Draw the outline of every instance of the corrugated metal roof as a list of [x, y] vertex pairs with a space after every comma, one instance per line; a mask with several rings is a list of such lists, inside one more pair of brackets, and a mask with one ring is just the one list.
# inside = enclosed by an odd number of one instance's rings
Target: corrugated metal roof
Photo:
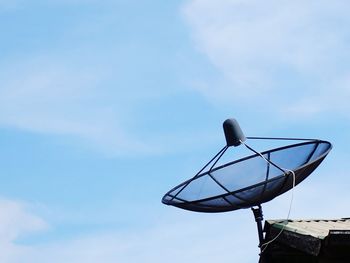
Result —
[[266, 220], [271, 226], [276, 228], [281, 229], [285, 224], [284, 230], [285, 230], [303, 235], [309, 235], [315, 237], [319, 239], [325, 239], [328, 235], [330, 230], [350, 230], [350, 218], [343, 218], [345, 219], [323, 220], [289, 220], [287, 224], [285, 225], [286, 220]]

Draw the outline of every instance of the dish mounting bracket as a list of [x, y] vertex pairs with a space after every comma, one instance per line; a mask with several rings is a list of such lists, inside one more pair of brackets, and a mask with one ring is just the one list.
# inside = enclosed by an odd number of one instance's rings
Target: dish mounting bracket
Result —
[[261, 250], [261, 245], [262, 245], [264, 240], [262, 224], [263, 218], [262, 208], [261, 205], [258, 205], [258, 207], [253, 207], [251, 208], [253, 212], [257, 226], [259, 238], [259, 246]]

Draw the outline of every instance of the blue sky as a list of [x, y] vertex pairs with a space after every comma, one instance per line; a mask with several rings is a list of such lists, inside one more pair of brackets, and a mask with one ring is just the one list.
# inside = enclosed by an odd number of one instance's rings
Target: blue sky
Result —
[[[26, 262], [176, 262], [232, 262], [233, 257], [239, 262], [256, 262], [258, 252], [254, 218], [249, 210], [213, 215], [193, 213], [162, 205], [160, 199], [166, 191], [194, 174], [225, 143], [221, 126], [225, 118], [234, 117], [238, 119], [246, 135], [308, 137], [326, 139], [333, 143], [334, 149], [317, 171], [295, 190], [291, 218], [329, 218], [348, 217], [349, 154], [350, 106], [350, 36], [348, 11], [350, 4], [346, 1], [241, 1], [237, 0], [137, 1], [49, 0], [45, 1], [0, 0], [0, 29], [2, 33], [0, 44], [0, 176], [0, 261], [5, 263]], [[264, 206], [265, 219], [283, 218], [287, 215], [290, 197], [289, 192]]]

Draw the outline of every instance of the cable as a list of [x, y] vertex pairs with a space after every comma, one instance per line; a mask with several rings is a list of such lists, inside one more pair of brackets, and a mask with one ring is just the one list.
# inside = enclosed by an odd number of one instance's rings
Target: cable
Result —
[[284, 224], [282, 228], [278, 234], [271, 240], [262, 244], [261, 245], [261, 249], [262, 247], [261, 253], [263, 253], [267, 248], [269, 244], [273, 242], [281, 235], [285, 228], [288, 223], [291, 211], [294, 195], [295, 179], [295, 175], [294, 171], [286, 169], [288, 171], [292, 173], [293, 177], [293, 183], [291, 195], [291, 199], [288, 213], [287, 215], [286, 224]]
[[[285, 176], [289, 175], [288, 174], [287, 172], [291, 173], [293, 176], [292, 190], [291, 194], [291, 198], [288, 212], [286, 222], [283, 226], [279, 233], [271, 240], [260, 245], [262, 249], [261, 248], [261, 253], [263, 253], [267, 248], [269, 244], [273, 242], [281, 235], [285, 228], [288, 223], [291, 211], [293, 201], [294, 197], [294, 192], [296, 177], [294, 171], [293, 171], [289, 169], [277, 166], [277, 168], [278, 168], [284, 172]], [[241, 143], [250, 150], [256, 153], [268, 163], [273, 165], [275, 166], [277, 165], [273, 163], [269, 160], [264, 157], [260, 152], [256, 151], [252, 148], [242, 141], [240, 140]]]

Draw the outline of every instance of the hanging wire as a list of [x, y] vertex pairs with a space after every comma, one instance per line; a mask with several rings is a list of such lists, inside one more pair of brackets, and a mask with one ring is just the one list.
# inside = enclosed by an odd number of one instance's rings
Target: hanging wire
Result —
[[271, 161], [267, 159], [259, 152], [255, 150], [244, 142], [240, 140], [241, 143], [248, 149], [259, 155], [262, 158], [268, 163], [272, 164], [273, 165], [277, 168], [281, 170], [287, 177], [290, 172], [293, 176], [293, 181], [292, 186], [291, 197], [287, 218], [284, 222], [286, 222], [281, 229], [277, 235], [271, 240], [260, 245], [261, 249], [261, 253], [262, 253], [267, 249], [268, 245], [275, 241], [282, 233], [284, 230], [289, 221], [289, 219], [292, 207], [294, 196], [294, 190], [296, 182], [296, 179], [295, 172], [289, 169], [281, 167], [275, 164]]
[[261, 245], [261, 253], [262, 253], [267, 249], [268, 245], [275, 241], [281, 235], [289, 221], [290, 213], [291, 213], [292, 205], [294, 197], [295, 179], [295, 175], [294, 171], [286, 169], [288, 171], [292, 173], [293, 177], [293, 184], [291, 194], [291, 198], [288, 212], [287, 217], [287, 219], [283, 222], [286, 222], [283, 226], [279, 232], [273, 239], [262, 244]]

